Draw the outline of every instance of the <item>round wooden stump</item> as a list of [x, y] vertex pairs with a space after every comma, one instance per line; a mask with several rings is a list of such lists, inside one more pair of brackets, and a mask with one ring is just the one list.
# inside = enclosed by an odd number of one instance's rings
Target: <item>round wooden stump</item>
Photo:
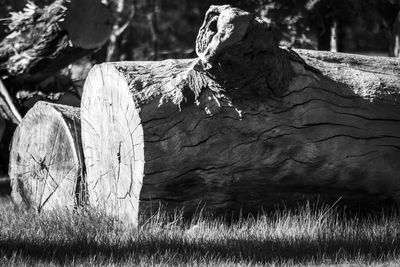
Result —
[[[120, 73], [110, 71], [106, 79], [88, 79], [85, 85], [81, 110], [82, 122], [82, 138], [86, 164], [89, 201], [90, 205], [96, 209], [101, 210], [110, 215], [118, 218], [127, 223], [137, 224], [139, 197], [142, 184], [144, 169], [144, 152], [143, 131], [140, 118], [130, 93], [128, 85]], [[98, 78], [104, 75], [99, 68], [95, 68], [90, 72]]]
[[11, 181], [13, 201], [18, 205], [34, 209], [38, 211], [65, 208], [72, 209], [85, 202], [83, 180], [83, 157], [80, 138], [80, 116], [79, 109], [74, 107], [52, 104], [44, 102], [38, 102], [26, 115], [18, 127], [13, 137], [10, 157], [9, 172]]

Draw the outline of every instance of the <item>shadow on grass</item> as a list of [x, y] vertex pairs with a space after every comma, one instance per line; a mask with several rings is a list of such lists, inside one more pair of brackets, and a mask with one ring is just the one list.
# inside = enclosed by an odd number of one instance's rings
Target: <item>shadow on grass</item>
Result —
[[[284, 263], [305, 264], [356, 262], [362, 261], [362, 263], [388, 261], [400, 259], [400, 230], [400, 216], [398, 208], [387, 208], [365, 214], [341, 209], [333, 205], [329, 207], [314, 208], [309, 206], [282, 210], [253, 217], [246, 217], [241, 221], [227, 222], [224, 217], [219, 220], [210, 215], [197, 215], [198, 220], [186, 222], [179, 214], [174, 217], [169, 217], [160, 211], [157, 218], [141, 218], [141, 227], [139, 233], [132, 230], [125, 232], [114, 231], [114, 224], [101, 214], [90, 216], [75, 214], [76, 218], [72, 221], [66, 213], [59, 216], [46, 215], [42, 216], [32, 213], [16, 212], [9, 208], [3, 208], [3, 216], [10, 219], [4, 221], [0, 233], [0, 259], [16, 257], [34, 261], [55, 262], [61, 264], [71, 264], [73, 260], [83, 261], [97, 259], [104, 259], [110, 263], [138, 263], [150, 258], [152, 263], [189, 265], [195, 263], [203, 264], [225, 262], [231, 263], [254, 264]], [[119, 233], [125, 234], [119, 243]], [[309, 228], [319, 230], [302, 231]], [[66, 227], [51, 227], [59, 225]]]
[[368, 261], [383, 260], [398, 253], [400, 246], [400, 238], [374, 240], [363, 238], [356, 240], [346, 240], [346, 238], [333, 240], [328, 239], [314, 240], [299, 239], [289, 240], [250, 240], [226, 239], [222, 242], [198, 240], [194, 242], [182, 240], [170, 240], [153, 238], [129, 242], [119, 245], [100, 245], [83, 240], [66, 244], [52, 243], [40, 244], [15, 240], [2, 240], [0, 244], [0, 250], [3, 257], [10, 257], [16, 254], [20, 257], [48, 261], [55, 261], [62, 264], [67, 263], [72, 259], [83, 259], [91, 257], [103, 257], [113, 261], [121, 262], [122, 261], [137, 262], [144, 258], [155, 257], [156, 261], [168, 259], [169, 255], [173, 255], [173, 263], [189, 263], [195, 261], [201, 262], [205, 259], [216, 259], [220, 261], [252, 263], [258, 263], [262, 264], [274, 262], [285, 262], [290, 261], [294, 263], [317, 262], [329, 260], [334, 262], [341, 260], [352, 260], [363, 259]]

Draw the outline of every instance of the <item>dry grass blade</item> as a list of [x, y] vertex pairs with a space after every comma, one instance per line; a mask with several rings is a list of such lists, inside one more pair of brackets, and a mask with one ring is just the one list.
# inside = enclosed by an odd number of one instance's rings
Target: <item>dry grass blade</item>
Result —
[[193, 220], [184, 220], [181, 212], [168, 217], [161, 207], [153, 217], [147, 218], [143, 216], [138, 230], [123, 225], [116, 220], [99, 213], [87, 211], [68, 212], [64, 211], [40, 214], [14, 210], [11, 205], [0, 208], [3, 215], [0, 219], [0, 242], [1, 264], [18, 264], [30, 265], [34, 264], [71, 265], [172, 265], [176, 266], [193, 265], [236, 265], [240, 266], [274, 264], [280, 265], [341, 264], [392, 264], [400, 262], [398, 255], [400, 244], [400, 216], [395, 213], [391, 215], [385, 213], [368, 216], [344, 216], [343, 212], [332, 206], [319, 209], [314, 208], [309, 205], [293, 210], [277, 211], [271, 214], [266, 213], [233, 221], [209, 216], [200, 211]]

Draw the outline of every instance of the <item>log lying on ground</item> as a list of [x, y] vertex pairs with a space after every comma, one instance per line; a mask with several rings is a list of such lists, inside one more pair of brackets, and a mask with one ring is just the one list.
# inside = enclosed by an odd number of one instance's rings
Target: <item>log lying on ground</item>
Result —
[[[352, 85], [335, 81], [306, 63], [294, 52], [278, 48], [266, 23], [246, 12], [227, 6], [214, 6], [208, 11], [197, 40], [197, 52], [200, 59], [153, 62], [126, 62], [102, 64], [94, 67], [87, 78], [81, 103], [82, 135], [90, 204], [104, 208], [112, 215], [136, 218], [140, 190], [140, 207], [157, 209], [159, 203], [167, 205], [167, 209], [184, 208], [189, 214], [204, 205], [218, 212], [241, 209], [246, 212], [272, 208], [278, 204], [295, 205], [303, 199], [318, 199], [322, 202], [336, 201], [339, 197], [344, 201], [373, 204], [386, 199], [398, 199], [400, 190], [400, 108], [395, 97], [380, 98], [379, 88], [367, 99]], [[388, 71], [389, 79], [400, 79]], [[400, 91], [400, 87], [395, 87], [396, 94]]]
[[42, 102], [38, 102], [26, 115], [15, 132], [12, 142], [9, 169], [9, 175], [11, 180], [13, 201], [18, 205], [34, 209], [38, 211], [65, 208], [72, 209], [85, 202], [83, 174], [84, 170], [80, 131], [80, 115], [79, 108]]

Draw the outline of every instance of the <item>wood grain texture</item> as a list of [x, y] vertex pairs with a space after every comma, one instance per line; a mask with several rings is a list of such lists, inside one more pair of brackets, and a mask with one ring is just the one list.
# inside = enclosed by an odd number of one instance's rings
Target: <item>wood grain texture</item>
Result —
[[98, 78], [86, 80], [83, 96], [89, 101], [81, 105], [82, 127], [82, 137], [87, 175], [86, 179], [88, 187], [89, 203], [91, 207], [129, 223], [137, 226], [139, 196], [142, 185], [144, 160], [143, 149], [143, 131], [140, 118], [125, 80], [118, 72], [107, 71], [108, 66], [104, 65], [109, 79], [102, 79], [103, 75], [96, 67], [90, 72]]
[[81, 147], [80, 126], [80, 113], [78, 108], [42, 102], [38, 102], [25, 116], [15, 132], [12, 142], [9, 169], [9, 175], [11, 180], [13, 201], [18, 205], [34, 209], [38, 211], [60, 209], [64, 208], [72, 209], [82, 204], [86, 201], [83, 194], [85, 187], [82, 178], [84, 174], [83, 156]]
[[[166, 204], [168, 209], [183, 208], [190, 214], [204, 205], [220, 213], [236, 210], [249, 212], [272, 208], [279, 204], [295, 205], [300, 201], [317, 199], [321, 202], [335, 202], [338, 198], [356, 205], [379, 205], [380, 200], [399, 200], [400, 184], [400, 107], [397, 102], [397, 95], [400, 89], [391, 83], [370, 84], [368, 95], [359, 92], [360, 85], [346, 78], [347, 72], [336, 72], [336, 77], [323, 74], [329, 69], [330, 61], [338, 57], [344, 59], [336, 65], [350, 69], [372, 68], [373, 58], [357, 57], [357, 61], [352, 61], [350, 56], [312, 52], [305, 61], [294, 51], [278, 48], [267, 25], [255, 16], [248, 22], [248, 13], [226, 6], [212, 6], [206, 16], [206, 20], [200, 31], [199, 59], [152, 62], [123, 62], [102, 64], [94, 67], [88, 76], [82, 99], [82, 122], [83, 146], [89, 181], [101, 181], [103, 189], [117, 180], [116, 171], [120, 169], [120, 158], [128, 159], [138, 155], [132, 152], [140, 145], [140, 161], [133, 161], [133, 166], [144, 173], [137, 172], [129, 178], [138, 184], [144, 181], [140, 196], [140, 208], [157, 210], [159, 204]], [[396, 79], [392, 72], [398, 69], [392, 64], [392, 70], [383, 71], [381, 78]], [[219, 34], [226, 29], [241, 29], [238, 36], [231, 31]], [[310, 65], [313, 58], [318, 63]], [[234, 16], [246, 16], [240, 20]], [[217, 21], [216, 26], [208, 20]], [[245, 23], [242, 27], [234, 23]], [[392, 93], [383, 94], [386, 89]], [[131, 161], [124, 164], [130, 167]], [[129, 177], [129, 169], [125, 173]]]

